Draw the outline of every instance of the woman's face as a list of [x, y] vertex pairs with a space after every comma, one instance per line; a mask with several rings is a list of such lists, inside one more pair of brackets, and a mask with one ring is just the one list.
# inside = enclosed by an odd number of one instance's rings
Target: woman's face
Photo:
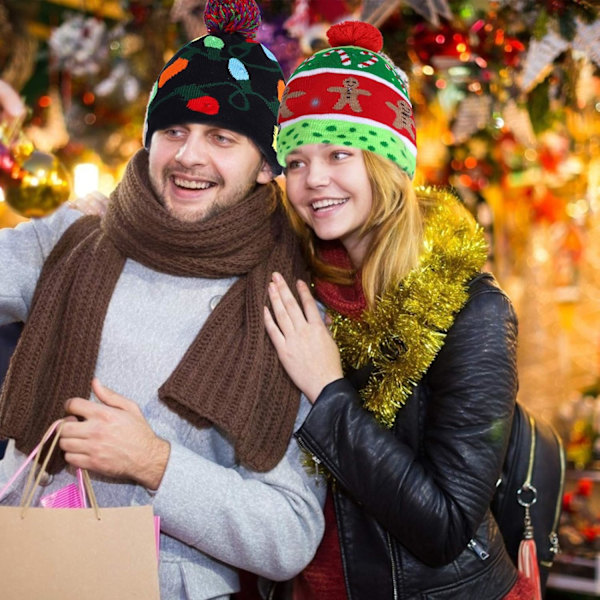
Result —
[[362, 151], [351, 147], [323, 144], [311, 144], [298, 147], [286, 157], [286, 187], [288, 199], [301, 218], [313, 229], [317, 237], [323, 240], [340, 240], [346, 249], [355, 267], [361, 266], [370, 240], [370, 234], [360, 236], [359, 232], [369, 217], [372, 206], [372, 192]]

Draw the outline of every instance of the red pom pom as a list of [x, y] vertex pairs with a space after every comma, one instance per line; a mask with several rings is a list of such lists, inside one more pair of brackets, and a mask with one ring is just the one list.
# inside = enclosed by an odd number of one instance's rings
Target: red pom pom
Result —
[[327, 32], [328, 41], [332, 47], [347, 46], [355, 46], [364, 48], [378, 53], [383, 47], [383, 37], [380, 31], [374, 26], [368, 23], [359, 21], [345, 21], [330, 27]]

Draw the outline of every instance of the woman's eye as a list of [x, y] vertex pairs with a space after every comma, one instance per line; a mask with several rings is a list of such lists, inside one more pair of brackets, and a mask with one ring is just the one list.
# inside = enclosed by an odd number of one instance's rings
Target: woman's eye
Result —
[[301, 161], [296, 160], [292, 160], [294, 161], [290, 161], [287, 165], [287, 168], [288, 170], [293, 169], [291, 170], [298, 168], [300, 165], [301, 167]]
[[333, 156], [334, 160], [342, 160], [350, 155], [348, 152], [344, 151], [337, 151], [333, 153]]

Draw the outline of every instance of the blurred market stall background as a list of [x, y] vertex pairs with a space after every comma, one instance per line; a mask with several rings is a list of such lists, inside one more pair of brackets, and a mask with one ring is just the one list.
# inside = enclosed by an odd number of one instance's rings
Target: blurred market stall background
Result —
[[[520, 318], [520, 400], [557, 426], [567, 441], [570, 463], [581, 469], [600, 465], [600, 107], [600, 3], [596, 0], [287, 0], [261, 0], [263, 23], [257, 37], [277, 55], [287, 75], [309, 53], [326, 44], [325, 32], [329, 24], [347, 19], [364, 19], [376, 24], [384, 33], [384, 50], [408, 73], [417, 121], [419, 183], [452, 186], [485, 228], [490, 240], [489, 266], [514, 301]], [[24, 131], [39, 150], [56, 154], [72, 176], [76, 195], [95, 189], [110, 194], [128, 158], [141, 146], [141, 131], [147, 96], [160, 67], [181, 44], [205, 33], [202, 18], [205, 0], [0, 0], [0, 75], [18, 89], [33, 109]], [[9, 228], [25, 218], [0, 201], [0, 226]]]

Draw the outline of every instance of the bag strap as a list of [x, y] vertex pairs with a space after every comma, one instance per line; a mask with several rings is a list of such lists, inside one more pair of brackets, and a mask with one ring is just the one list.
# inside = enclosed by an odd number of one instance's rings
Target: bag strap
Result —
[[2, 499], [4, 495], [20, 475], [36, 456], [39, 452], [41, 448], [47, 441], [59, 424], [61, 423], [62, 419], [60, 419], [52, 423], [44, 435], [41, 442], [36, 446], [25, 460], [0, 491], [0, 499]]
[[533, 415], [527, 415], [529, 421], [531, 433], [531, 440], [529, 452], [528, 468], [525, 481], [517, 492], [517, 500], [520, 505], [524, 507], [525, 511], [524, 532], [524, 539], [533, 539], [533, 528], [530, 513], [530, 509], [537, 501], [537, 489], [532, 485], [533, 467], [535, 457], [536, 441], [536, 424]]
[[[29, 455], [14, 474], [0, 491], [0, 499], [29, 464], [33, 461], [28, 476], [22, 495], [20, 505], [22, 509], [21, 514], [21, 518], [23, 518], [31, 504], [35, 491], [40, 483], [42, 477], [58, 442], [64, 423], [64, 419], [60, 419], [51, 424], [51, 425], [45, 433], [41, 441]], [[97, 520], [101, 519], [99, 508], [88, 471], [85, 469], [78, 469], [78, 478], [86, 493]], [[41, 450], [54, 433], [54, 437], [37, 475], [34, 482], [34, 475], [40, 459]], [[85, 502], [85, 494], [82, 495]]]

